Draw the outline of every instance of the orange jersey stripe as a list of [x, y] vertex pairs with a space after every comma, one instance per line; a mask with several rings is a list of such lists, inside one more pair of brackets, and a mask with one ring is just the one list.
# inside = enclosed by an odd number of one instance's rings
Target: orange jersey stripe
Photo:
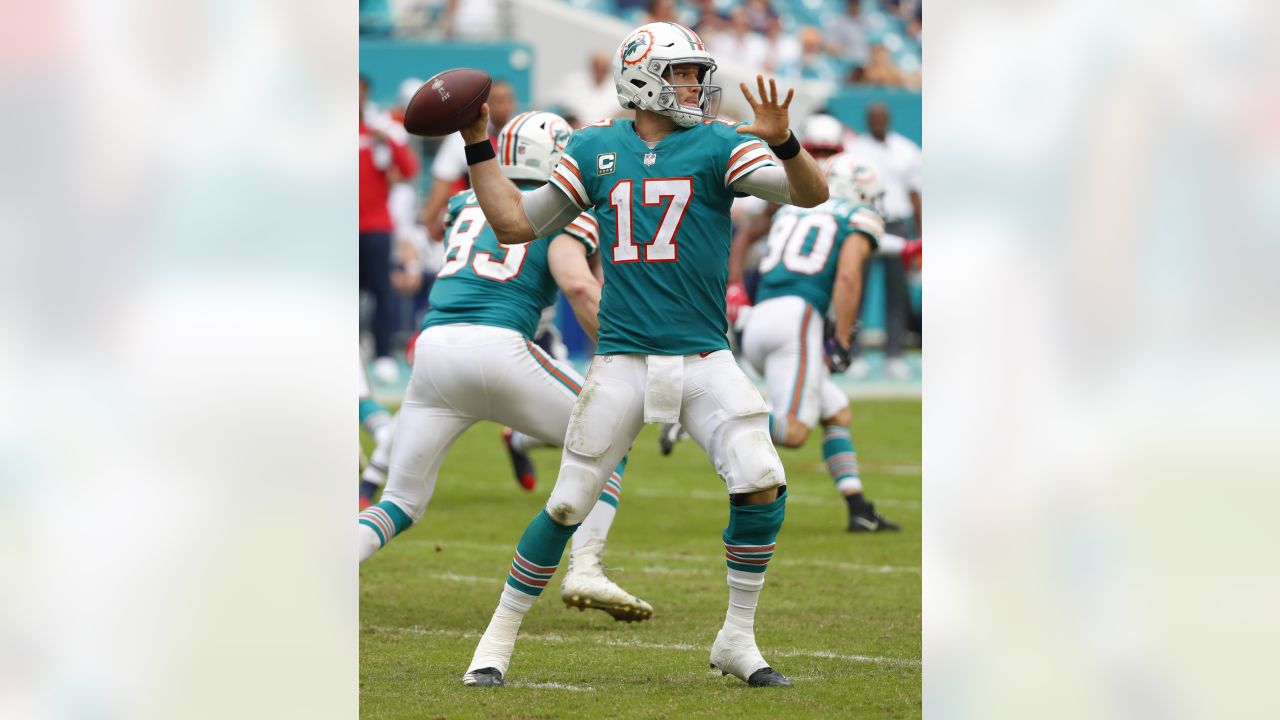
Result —
[[754, 149], [758, 148], [763, 149], [763, 144], [759, 142], [752, 142], [752, 143], [742, 148], [733, 155], [732, 155], [727, 164], [726, 169], [730, 169], [735, 161], [744, 154]]
[[560, 187], [570, 194], [580, 208], [585, 208], [589, 206], [585, 202], [566, 178], [559, 175], [560, 171], [558, 166], [553, 173], [552, 180]]
[[770, 157], [766, 155], [762, 155], [736, 169], [728, 178], [727, 184], [731, 184], [741, 177], [746, 174], [748, 170], [760, 163], [769, 161]]

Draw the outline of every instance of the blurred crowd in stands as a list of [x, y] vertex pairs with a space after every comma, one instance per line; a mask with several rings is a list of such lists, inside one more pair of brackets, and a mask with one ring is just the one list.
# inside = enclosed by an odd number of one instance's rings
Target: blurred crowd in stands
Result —
[[[919, 89], [921, 85], [922, 0], [565, 0], [568, 6], [614, 15], [636, 25], [656, 21], [678, 22], [696, 30], [718, 61], [792, 80], [815, 80], [841, 84], [861, 84]], [[511, 36], [505, 0], [360, 0], [361, 32], [366, 35], [414, 38], [498, 39]]]

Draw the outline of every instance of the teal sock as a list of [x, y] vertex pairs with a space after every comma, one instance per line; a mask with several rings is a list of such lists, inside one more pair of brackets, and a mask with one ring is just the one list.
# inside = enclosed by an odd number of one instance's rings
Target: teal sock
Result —
[[779, 488], [778, 497], [770, 503], [754, 505], [731, 505], [729, 523], [722, 536], [726, 551], [727, 566], [732, 570], [754, 573], [764, 573], [775, 549], [777, 535], [783, 522], [785, 511], [786, 486]]
[[830, 474], [837, 487], [842, 493], [861, 492], [862, 487], [856, 453], [848, 426], [832, 425], [825, 428], [822, 450]]
[[628, 458], [624, 457], [607, 480], [598, 500], [617, 508], [620, 500], [621, 484], [623, 475]]
[[391, 420], [391, 414], [387, 408], [371, 398], [365, 397], [359, 399], [359, 421], [366, 431], [373, 435], [381, 427]]
[[543, 508], [527, 527], [518, 544], [514, 554], [506, 584], [516, 590], [535, 597], [541, 594], [547, 583], [555, 573], [567, 543], [579, 525], [558, 525]]
[[372, 528], [380, 542], [380, 546], [385, 546], [391, 538], [407, 529], [412, 523], [412, 519], [402, 510], [392, 502], [385, 500], [374, 504], [367, 508], [358, 515], [358, 523]]

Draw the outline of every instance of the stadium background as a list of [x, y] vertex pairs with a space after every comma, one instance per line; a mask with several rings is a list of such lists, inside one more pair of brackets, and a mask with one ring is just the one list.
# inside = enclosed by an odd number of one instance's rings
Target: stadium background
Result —
[[[822, 459], [822, 433], [812, 433], [806, 447], [781, 453], [790, 489], [782, 552], [762, 602], [757, 634], [762, 648], [798, 684], [793, 693], [749, 693], [739, 680], [706, 671], [707, 635], [724, 611], [724, 559], [716, 550], [725, 521], [725, 492], [698, 447], [686, 440], [668, 458], [659, 455], [656, 425], [645, 428], [632, 446], [622, 504], [605, 557], [618, 584], [654, 603], [655, 617], [641, 624], [620, 623], [599, 612], [567, 612], [559, 597], [560, 574], [527, 617], [505, 692], [494, 694], [463, 687], [458, 678], [496, 598], [515, 537], [546, 500], [561, 453], [552, 447], [531, 452], [541, 480], [533, 493], [517, 490], [494, 423], [482, 422], [466, 432], [446, 455], [429, 509], [421, 521], [360, 568], [360, 714], [369, 718], [428, 717], [918, 717], [922, 710], [921, 627], [921, 455], [920, 275], [909, 272], [908, 377], [893, 377], [884, 361], [885, 295], [882, 263], [901, 261], [897, 256], [881, 258], [868, 275], [861, 316], [869, 373], [857, 379], [846, 373], [836, 380], [854, 400], [852, 428], [867, 494], [903, 531], [870, 535], [845, 533], [846, 509]], [[597, 53], [612, 54], [627, 31], [652, 19], [674, 20], [696, 29], [719, 64], [714, 81], [723, 88], [720, 116], [740, 120], [749, 113], [736, 86], [762, 72], [796, 89], [791, 125], [822, 109], [841, 120], [850, 136], [865, 132], [867, 107], [878, 102], [889, 108], [891, 130], [921, 143], [919, 4], [900, 0], [673, 3], [537, 0], [381, 1], [361, 3], [360, 72], [371, 84], [366, 112], [394, 114], [421, 80], [451, 67], [476, 67], [512, 84], [518, 112], [534, 109], [574, 114], [565, 102]], [[362, 338], [374, 397], [392, 408], [398, 405], [409, 373], [400, 350], [412, 337], [425, 306], [422, 297], [397, 296], [395, 373], [387, 378]], [[562, 298], [556, 321], [570, 359], [584, 372], [591, 349]], [[408, 138], [421, 163], [413, 182], [420, 203], [428, 196], [438, 139]], [[843, 23], [863, 45], [849, 54], [832, 29]], [[741, 35], [728, 50], [714, 31], [736, 23]], [[361, 307], [362, 330], [369, 327], [371, 303]], [[372, 453], [371, 437], [362, 433], [362, 449]], [[598, 117], [575, 117], [579, 126]]]
[[[697, 29], [718, 61], [716, 81], [723, 88], [721, 117], [742, 118], [748, 112], [736, 84], [762, 72], [797, 90], [791, 120], [796, 129], [814, 111], [824, 111], [838, 118], [852, 134], [866, 133], [866, 110], [871, 103], [882, 103], [890, 110], [891, 130], [922, 146], [920, 2], [908, 0], [779, 0], [771, 2], [732, 0], [693, 2], [605, 0], [361, 0], [360, 73], [370, 81], [369, 100], [383, 112], [404, 106], [403, 85], [452, 67], [476, 67], [512, 84], [519, 112], [532, 108], [572, 115], [563, 100], [566, 80], [586, 74], [593, 53], [614, 53], [618, 41], [628, 30], [653, 18], [672, 19]], [[860, 319], [868, 373], [836, 377], [851, 397], [919, 397], [921, 388], [920, 345], [922, 287], [919, 272], [908, 273], [909, 324], [905, 340], [908, 376], [889, 376], [884, 366], [885, 291], [882, 264], [873, 264], [869, 270]], [[393, 299], [397, 350], [411, 339], [425, 310], [429, 282], [415, 295], [396, 294]], [[562, 297], [555, 321], [571, 360], [582, 367], [592, 349]], [[408, 366], [397, 351], [397, 370], [375, 366], [370, 376], [375, 397], [386, 403], [398, 402], [408, 375]], [[420, 203], [432, 185], [431, 166], [440, 145], [439, 140], [413, 137], [408, 142], [422, 162], [413, 182]], [[851, 19], [862, 35], [862, 47], [841, 46], [842, 36], [822, 32]], [[367, 296], [362, 304], [362, 328], [368, 329], [373, 305]], [[579, 126], [600, 118], [575, 118]], [[366, 341], [365, 360], [375, 360]], [[871, 67], [886, 59], [892, 67]], [[727, 58], [726, 44], [737, 51]], [[804, 45], [814, 40], [812, 54]], [[437, 252], [438, 242], [426, 254]]]

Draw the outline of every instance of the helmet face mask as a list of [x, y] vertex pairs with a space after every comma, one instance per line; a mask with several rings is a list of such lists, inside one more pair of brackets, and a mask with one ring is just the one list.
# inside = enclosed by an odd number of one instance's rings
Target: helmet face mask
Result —
[[[621, 43], [613, 61], [614, 79], [620, 105], [625, 109], [645, 110], [671, 118], [678, 126], [689, 127], [714, 119], [718, 114], [721, 88], [711, 83], [716, 64], [696, 34], [676, 23], [658, 22], [643, 26], [634, 31]], [[675, 67], [688, 64], [699, 65], [698, 83], [676, 83], [672, 72]], [[679, 103], [680, 89], [700, 88], [697, 106]]]

